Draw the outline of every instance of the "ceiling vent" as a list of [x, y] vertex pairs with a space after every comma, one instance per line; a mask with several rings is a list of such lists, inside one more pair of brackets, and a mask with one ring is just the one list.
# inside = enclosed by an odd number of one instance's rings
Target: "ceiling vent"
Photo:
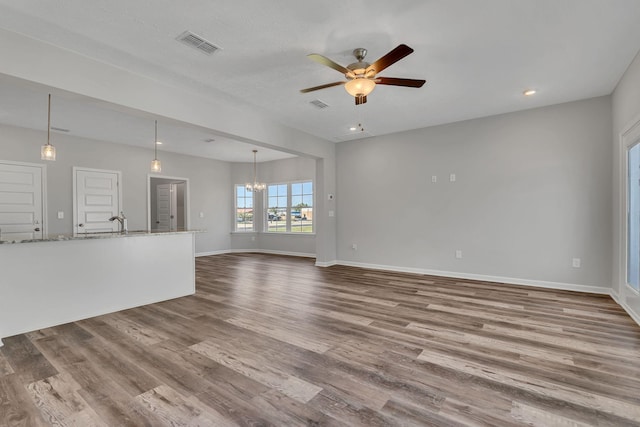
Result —
[[310, 103], [319, 109], [329, 108], [329, 105], [318, 99], [314, 99], [316, 100], [310, 101]]
[[204, 53], [208, 55], [212, 54], [221, 48], [209, 42], [203, 38], [189, 31], [185, 31], [175, 39], [187, 45], [199, 50]]

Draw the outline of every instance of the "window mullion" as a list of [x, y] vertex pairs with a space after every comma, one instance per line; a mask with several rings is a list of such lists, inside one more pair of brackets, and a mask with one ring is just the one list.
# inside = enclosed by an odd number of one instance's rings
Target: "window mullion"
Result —
[[291, 205], [292, 205], [291, 183], [287, 183], [287, 207], [286, 224], [287, 232], [291, 232], [291, 223], [292, 219], [291, 216], [292, 209]]

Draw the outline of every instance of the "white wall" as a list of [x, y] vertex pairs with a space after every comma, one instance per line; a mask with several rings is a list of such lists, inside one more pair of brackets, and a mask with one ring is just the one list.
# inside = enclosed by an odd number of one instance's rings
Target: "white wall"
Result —
[[[603, 292], [610, 286], [611, 205], [611, 107], [610, 96], [344, 143], [337, 146], [338, 230], [337, 250], [339, 262], [358, 265], [378, 265], [409, 270], [447, 272], [456, 275], [517, 279]], [[582, 268], [572, 268], [573, 257], [581, 258]], [[455, 250], [462, 250], [463, 259], [455, 259]], [[451, 173], [456, 174], [456, 182], [448, 181]], [[437, 183], [431, 183], [431, 176], [437, 176]]]
[[622, 145], [622, 134], [640, 121], [640, 53], [629, 67], [618, 84], [612, 96], [613, 148], [613, 203], [613, 231], [612, 260], [613, 270], [612, 279], [614, 295], [620, 304], [640, 323], [640, 296], [626, 285], [626, 229], [625, 184], [626, 176], [625, 172], [626, 152]]
[[[77, 166], [122, 171], [123, 210], [128, 219], [129, 229], [147, 229], [147, 177], [154, 150], [84, 139], [60, 133], [53, 133], [51, 140], [57, 151], [57, 159], [54, 163], [40, 161], [40, 147], [46, 140], [46, 133], [12, 126], [0, 125], [0, 159], [32, 163], [47, 163], [48, 234], [72, 234], [72, 199], [72, 167]], [[188, 178], [190, 189], [190, 228], [207, 230], [196, 235], [196, 253], [228, 249], [230, 244], [229, 235], [229, 225], [232, 208], [231, 203], [230, 163], [164, 152], [158, 152], [162, 163], [163, 175]], [[57, 211], [64, 211], [65, 219], [57, 219]], [[204, 213], [204, 218], [199, 217], [200, 212]]]
[[[232, 233], [231, 240], [231, 250], [253, 250], [314, 256], [316, 252], [316, 235], [302, 234], [256, 233]], [[297, 157], [267, 162], [258, 163], [258, 181], [269, 183], [288, 182], [304, 180], [312, 180], [316, 183], [316, 160], [303, 157]], [[232, 185], [241, 184], [252, 181], [253, 173], [253, 163], [236, 163], [231, 165], [231, 177]], [[264, 204], [263, 193], [257, 193], [255, 203], [256, 212], [260, 212]], [[263, 230], [263, 216], [258, 213], [254, 215], [256, 230]], [[234, 225], [232, 218], [231, 224], [232, 230]]]

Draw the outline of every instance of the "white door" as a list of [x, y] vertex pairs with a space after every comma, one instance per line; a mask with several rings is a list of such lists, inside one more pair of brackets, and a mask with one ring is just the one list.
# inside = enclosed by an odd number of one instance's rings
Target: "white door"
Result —
[[169, 231], [171, 228], [171, 207], [172, 203], [171, 190], [171, 184], [161, 184], [156, 186], [157, 199], [156, 222], [157, 229], [163, 231]]
[[0, 240], [8, 241], [17, 240], [43, 239], [43, 217], [42, 167], [0, 162]]
[[119, 214], [121, 210], [120, 177], [121, 172], [74, 168], [75, 207], [74, 214], [75, 233], [106, 232], [119, 230], [118, 222], [108, 219]]

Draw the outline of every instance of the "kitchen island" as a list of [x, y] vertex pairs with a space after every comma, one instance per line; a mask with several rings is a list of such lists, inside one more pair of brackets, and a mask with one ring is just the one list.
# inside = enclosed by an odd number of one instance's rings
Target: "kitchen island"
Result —
[[14, 242], [1, 242], [0, 247], [0, 347], [2, 338], [121, 310], [193, 294], [195, 290], [195, 231], [163, 232], [144, 232], [83, 234], [75, 236], [52, 236], [46, 239]]

